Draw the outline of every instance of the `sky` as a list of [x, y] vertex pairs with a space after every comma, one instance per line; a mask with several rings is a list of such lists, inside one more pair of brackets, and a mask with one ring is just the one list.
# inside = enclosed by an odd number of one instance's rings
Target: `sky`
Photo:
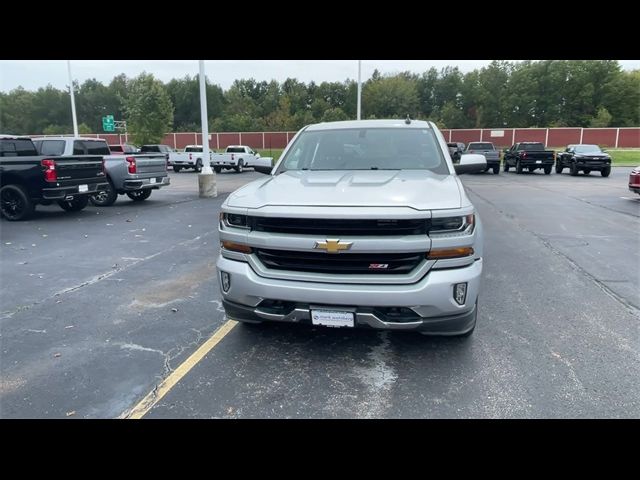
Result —
[[[226, 89], [237, 79], [275, 80], [282, 81], [289, 77], [305, 82], [342, 81], [349, 79], [357, 79], [357, 60], [217, 60], [205, 62], [206, 75], [210, 82], [217, 84]], [[198, 60], [73, 60], [71, 63], [73, 78], [81, 83], [90, 78], [94, 78], [106, 85], [115, 76], [124, 72], [128, 77], [134, 77], [145, 70], [164, 82], [187, 75], [193, 76], [198, 73]], [[0, 91], [7, 92], [20, 86], [28, 90], [35, 90], [48, 84], [60, 89], [65, 89], [69, 83], [66, 60], [0, 60]], [[421, 73], [432, 67], [439, 69], [449, 66], [457, 66], [463, 73], [487, 65], [491, 60], [362, 60], [362, 81], [369, 79], [375, 68], [385, 75], [405, 71]], [[629, 70], [640, 68], [640, 60], [620, 60], [622, 67]]]

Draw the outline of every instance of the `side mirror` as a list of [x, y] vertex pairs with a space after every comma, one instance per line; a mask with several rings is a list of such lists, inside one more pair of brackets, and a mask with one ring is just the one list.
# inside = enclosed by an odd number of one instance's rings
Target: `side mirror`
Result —
[[461, 156], [459, 163], [455, 164], [454, 168], [457, 174], [474, 173], [479, 173], [485, 170], [487, 167], [486, 157], [484, 155], [474, 154], [465, 154]]
[[270, 175], [272, 170], [272, 166], [257, 166], [257, 165], [253, 167], [254, 170], [260, 173]]

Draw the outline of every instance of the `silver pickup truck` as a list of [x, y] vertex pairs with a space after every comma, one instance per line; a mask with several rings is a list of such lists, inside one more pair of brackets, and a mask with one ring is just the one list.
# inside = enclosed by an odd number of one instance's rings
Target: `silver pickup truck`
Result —
[[414, 330], [426, 334], [468, 336], [475, 329], [483, 259], [482, 223], [457, 174], [483, 171], [487, 165], [482, 155], [463, 155], [454, 168], [445, 139], [433, 122], [404, 120], [374, 120], [322, 123], [303, 128], [288, 145], [274, 168], [255, 167], [269, 177], [256, 180], [231, 193], [222, 205], [219, 223], [221, 253], [217, 261], [218, 278], [227, 317], [249, 323], [276, 321], [349, 328], [358, 327], [397, 330]]
[[165, 153], [143, 154], [112, 154], [105, 140], [94, 138], [72, 137], [45, 137], [34, 139], [41, 150], [48, 152], [47, 155], [101, 155], [104, 160], [104, 168], [110, 187], [90, 197], [91, 203], [97, 206], [110, 206], [116, 202], [118, 195], [126, 194], [129, 198], [135, 201], [142, 201], [147, 199], [153, 190], [169, 185], [170, 181], [167, 171], [167, 161]]

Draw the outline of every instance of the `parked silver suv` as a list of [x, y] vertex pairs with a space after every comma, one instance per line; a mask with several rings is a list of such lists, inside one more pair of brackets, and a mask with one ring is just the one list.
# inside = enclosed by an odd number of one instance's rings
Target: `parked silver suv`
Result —
[[403, 120], [366, 120], [315, 124], [302, 129], [287, 146], [275, 168], [256, 169], [271, 174], [235, 190], [224, 202], [220, 216], [221, 254], [216, 262], [224, 307], [229, 318], [245, 322], [280, 321], [339, 327], [370, 327], [375, 329], [416, 330], [426, 334], [469, 335], [475, 327], [482, 266], [482, 224], [456, 173], [483, 171], [487, 163], [482, 155], [464, 155], [454, 169], [443, 135], [432, 122]]

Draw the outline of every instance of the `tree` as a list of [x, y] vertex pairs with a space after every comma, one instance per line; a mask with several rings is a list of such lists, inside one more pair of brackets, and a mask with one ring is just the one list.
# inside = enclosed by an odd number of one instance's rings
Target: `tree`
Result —
[[330, 108], [326, 110], [322, 116], [322, 122], [342, 121], [350, 119], [341, 108], [337, 107], [335, 108]]
[[605, 107], [600, 107], [597, 112], [597, 115], [591, 119], [590, 123], [590, 127], [608, 127], [611, 123], [612, 116]]
[[386, 77], [367, 82], [363, 87], [362, 98], [363, 118], [370, 118], [373, 114], [378, 118], [404, 118], [408, 115], [415, 119], [419, 111], [419, 100], [415, 81], [399, 76], [394, 77]]
[[144, 72], [131, 81], [125, 106], [125, 112], [128, 131], [134, 144], [159, 143], [172, 125], [174, 108], [163, 84], [151, 75]]

